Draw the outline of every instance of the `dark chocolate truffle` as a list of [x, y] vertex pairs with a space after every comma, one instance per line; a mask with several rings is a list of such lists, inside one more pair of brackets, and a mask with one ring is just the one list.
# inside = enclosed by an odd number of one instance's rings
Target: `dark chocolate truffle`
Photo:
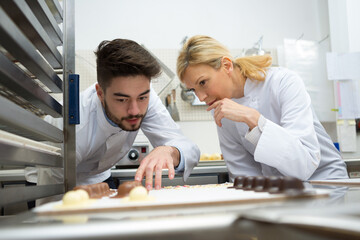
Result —
[[270, 176], [266, 178], [264, 186], [264, 191], [266, 191], [270, 193], [279, 193], [279, 189], [281, 181], [282, 181], [282, 177], [276, 176]]
[[87, 185], [82, 185], [74, 187], [73, 190], [83, 189], [84, 190], [88, 193], [90, 198], [101, 198], [105, 196], [108, 196], [111, 192], [109, 187], [107, 183], [102, 182], [100, 183], [93, 184]]
[[118, 190], [118, 195], [115, 197], [123, 197], [127, 196], [132, 189], [138, 186], [142, 186], [141, 182], [139, 181], [126, 181], [119, 185]]
[[281, 183], [279, 187], [279, 191], [282, 192], [287, 193], [297, 191], [302, 191], [304, 188], [303, 182], [299, 179], [294, 177], [292, 177], [287, 176], [283, 178]]
[[246, 177], [244, 176], [239, 176], [237, 177], [236, 177], [234, 181], [233, 188], [240, 189], [242, 189], [244, 181]]
[[266, 177], [262, 176], [256, 176], [253, 183], [253, 190], [257, 192], [259, 192], [264, 191], [265, 181], [266, 181]]
[[251, 176], [247, 177], [246, 177], [243, 184], [243, 190], [253, 190], [253, 188], [255, 177]]

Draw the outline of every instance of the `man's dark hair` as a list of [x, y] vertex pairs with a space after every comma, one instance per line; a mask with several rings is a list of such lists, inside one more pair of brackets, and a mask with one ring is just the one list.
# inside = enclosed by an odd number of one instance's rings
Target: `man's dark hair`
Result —
[[97, 57], [96, 64], [97, 62], [97, 79], [99, 84], [104, 91], [111, 83], [111, 78], [123, 76], [121, 77], [142, 75], [150, 79], [160, 74], [161, 69], [159, 64], [156, 60], [150, 53], [137, 43], [131, 40], [123, 39], [115, 39], [111, 41], [105, 40], [100, 43], [96, 52], [95, 53]]

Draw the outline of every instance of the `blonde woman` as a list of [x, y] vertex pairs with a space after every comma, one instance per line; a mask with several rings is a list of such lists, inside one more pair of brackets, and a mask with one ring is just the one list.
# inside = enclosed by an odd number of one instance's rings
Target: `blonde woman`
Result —
[[303, 180], [348, 178], [346, 167], [333, 143], [313, 111], [310, 98], [305, 89], [302, 79], [296, 74], [288, 69], [271, 67], [272, 59], [270, 55], [233, 58], [227, 48], [211, 37], [198, 35], [191, 38], [185, 43], [180, 52], [177, 61], [177, 73], [181, 81], [189, 90], [194, 91], [198, 98], [209, 106], [207, 110], [213, 112], [214, 119], [217, 125], [219, 140], [222, 153], [226, 162], [231, 180], [240, 175], [254, 176], [263, 175], [293, 176]]

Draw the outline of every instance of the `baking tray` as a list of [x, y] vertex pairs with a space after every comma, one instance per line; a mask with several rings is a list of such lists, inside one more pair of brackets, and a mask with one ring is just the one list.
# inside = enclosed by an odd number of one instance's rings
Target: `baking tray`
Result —
[[226, 165], [224, 160], [200, 160], [197, 166], [224, 166]]
[[349, 179], [342, 179], [324, 180], [310, 180], [309, 183], [315, 185], [333, 185], [350, 186], [359, 186], [360, 188], [360, 178], [351, 178]]
[[55, 214], [82, 213], [98, 212], [121, 211], [172, 208], [194, 207], [203, 206], [212, 206], [228, 204], [244, 204], [260, 202], [283, 201], [287, 201], [299, 198], [315, 198], [328, 197], [329, 193], [329, 190], [317, 189], [310, 189], [305, 191], [305, 194], [298, 195], [276, 194], [272, 194], [265, 192], [259, 192], [239, 190], [232, 188], [228, 188], [234, 184], [224, 183], [226, 184], [216, 184], [184, 186], [180, 186], [167, 188], [163, 188], [159, 190], [151, 190], [148, 195], [154, 199], [151, 201], [146, 201], [132, 202], [126, 201], [122, 198], [112, 199], [114, 198], [104, 198], [96, 200], [90, 205], [82, 207], [67, 209], [58, 209], [56, 206], [62, 205], [62, 201], [53, 202], [45, 204], [34, 209], [35, 213], [48, 215]]

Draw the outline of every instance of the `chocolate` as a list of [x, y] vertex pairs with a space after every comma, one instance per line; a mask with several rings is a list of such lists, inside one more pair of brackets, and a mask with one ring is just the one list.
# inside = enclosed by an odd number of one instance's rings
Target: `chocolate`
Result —
[[120, 198], [123, 197], [128, 196], [129, 192], [134, 188], [138, 186], [142, 186], [141, 182], [139, 181], [126, 181], [119, 185], [118, 190], [118, 194], [115, 196]]
[[292, 177], [272, 176], [267, 177], [263, 176], [249, 176], [247, 177], [241, 176], [235, 178], [233, 188], [240, 189], [247, 191], [250, 190], [258, 192], [281, 193], [290, 194], [303, 192], [304, 188], [303, 182], [300, 179]]
[[254, 183], [255, 177], [249, 176], [250, 177], [246, 177], [244, 180], [243, 185], [243, 190], [251, 190], [253, 189], [253, 185]]
[[265, 182], [267, 178], [263, 176], [256, 176], [253, 183], [253, 190], [257, 192], [265, 191], [264, 190], [264, 188]]
[[88, 194], [90, 198], [101, 198], [105, 196], [109, 196], [112, 193], [107, 183], [102, 182], [100, 183], [93, 184], [87, 185], [82, 185], [74, 187], [73, 190], [77, 190], [81, 189], [85, 190]]
[[282, 180], [282, 177], [275, 176], [271, 176], [266, 179], [264, 184], [264, 188], [263, 190], [268, 192], [271, 193], [278, 193], [279, 191], [279, 187]]
[[230, 188], [233, 188], [242, 189], [244, 181], [246, 177], [244, 176], [239, 176], [235, 178], [234, 182], [233, 187]]
[[302, 191], [304, 188], [303, 182], [299, 179], [294, 177], [290, 177], [286, 176], [288, 177], [284, 177], [280, 184], [279, 188], [279, 192], [284, 192], [289, 193], [295, 191]]

